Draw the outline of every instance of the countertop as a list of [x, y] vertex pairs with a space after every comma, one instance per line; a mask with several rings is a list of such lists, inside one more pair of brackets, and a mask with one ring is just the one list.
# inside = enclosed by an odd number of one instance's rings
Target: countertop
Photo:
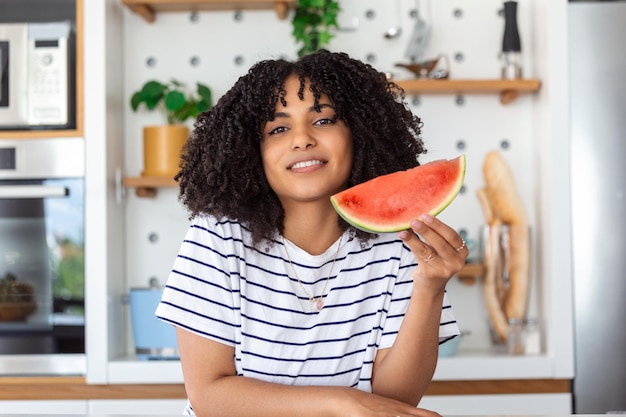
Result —
[[[0, 417], [68, 417], [67, 415], [53, 414], [0, 414]], [[72, 417], [147, 417], [144, 415], [114, 415], [106, 414], [108, 415], [100, 414], [72, 414]], [[541, 417], [569, 417], [573, 416], [582, 417], [606, 417], [606, 414], [601, 414], [595, 415], [591, 414], [587, 415], [582, 414], [568, 415], [562, 414], [564, 415], [547, 415]], [[508, 415], [500, 415], [502, 416], [494, 415], [484, 416], [470, 415], [465, 416], [445, 416], [448, 417], [512, 417]], [[181, 414], [168, 416], [166, 415], [160, 415], [159, 417], [181, 417]], [[535, 415], [518, 415], [517, 417], [538, 417]]]

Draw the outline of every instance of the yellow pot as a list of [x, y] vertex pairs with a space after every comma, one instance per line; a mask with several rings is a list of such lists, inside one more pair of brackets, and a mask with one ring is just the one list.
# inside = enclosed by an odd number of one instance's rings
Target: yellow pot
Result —
[[188, 139], [189, 133], [188, 127], [184, 125], [161, 125], [157, 126], [147, 126], [143, 128], [144, 165], [143, 176], [174, 177], [179, 171], [179, 167], [182, 149]]

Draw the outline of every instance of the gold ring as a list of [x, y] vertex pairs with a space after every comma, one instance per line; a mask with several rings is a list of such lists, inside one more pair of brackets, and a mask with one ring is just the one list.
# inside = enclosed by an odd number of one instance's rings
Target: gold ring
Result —
[[430, 253], [429, 256], [423, 259], [424, 262], [428, 262], [436, 258], [436, 255], [432, 253]]
[[456, 251], [459, 252], [465, 248], [466, 248], [466, 243], [463, 239], [462, 241], [462, 245], [460, 247], [456, 248]]

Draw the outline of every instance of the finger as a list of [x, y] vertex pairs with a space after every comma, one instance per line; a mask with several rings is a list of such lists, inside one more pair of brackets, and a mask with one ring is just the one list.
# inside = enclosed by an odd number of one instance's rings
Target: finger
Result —
[[[464, 241], [460, 235], [452, 228], [438, 219], [425, 213], [420, 218], [421, 221], [415, 222], [415, 226], [419, 226], [419, 232], [427, 242], [430, 245], [438, 252], [446, 252], [451, 253], [452, 250], [457, 253], [466, 252], [463, 254], [467, 254], [466, 246]], [[422, 223], [428, 227], [424, 227], [416, 223]]]
[[429, 262], [433, 260], [436, 256], [436, 251], [427, 243], [421, 240], [417, 234], [421, 229], [427, 227], [421, 225], [422, 221], [416, 221], [420, 224], [414, 225], [412, 230], [407, 230], [401, 231], [398, 235], [414, 254], [418, 260]]
[[416, 408], [415, 410], [415, 414], [413, 415], [424, 417], [442, 417], [439, 413], [427, 409], [421, 408]]

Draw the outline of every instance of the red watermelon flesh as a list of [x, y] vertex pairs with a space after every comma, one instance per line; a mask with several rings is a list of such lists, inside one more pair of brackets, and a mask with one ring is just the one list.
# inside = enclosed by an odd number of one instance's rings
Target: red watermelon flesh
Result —
[[466, 164], [465, 154], [454, 159], [433, 161], [405, 171], [400, 171], [377, 177], [333, 195], [330, 200], [341, 217], [354, 226], [367, 232], [394, 232], [410, 228], [410, 222], [423, 214], [437, 215], [452, 202], [460, 190], [464, 180]]

